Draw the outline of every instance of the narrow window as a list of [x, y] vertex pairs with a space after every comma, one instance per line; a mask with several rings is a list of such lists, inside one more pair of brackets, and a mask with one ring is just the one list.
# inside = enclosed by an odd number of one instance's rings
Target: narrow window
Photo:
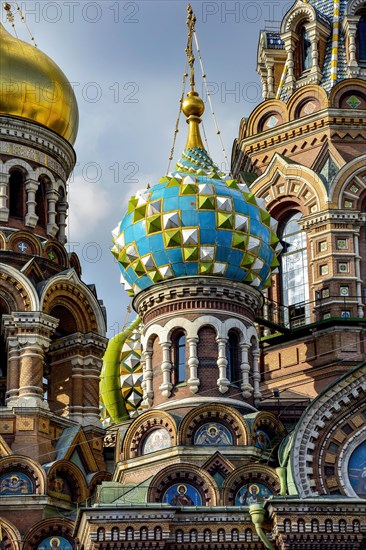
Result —
[[281, 284], [282, 302], [284, 306], [284, 322], [294, 327], [303, 325], [309, 322], [309, 295], [308, 272], [308, 263], [306, 243], [306, 235], [300, 226], [299, 222], [303, 216], [301, 212], [297, 212], [288, 218], [282, 229], [281, 236], [283, 251], [281, 257]]
[[46, 190], [46, 186], [44, 181], [40, 181], [36, 192], [35, 199], [36, 203], [35, 208], [35, 212], [38, 217], [37, 224], [45, 229], [47, 221], [47, 207]]
[[240, 384], [240, 365], [239, 344], [239, 340], [238, 336], [235, 331], [230, 331], [228, 335], [227, 352], [227, 359], [228, 363], [227, 368], [227, 377], [229, 381], [235, 384]]
[[301, 31], [302, 56], [302, 71], [309, 70], [312, 66], [312, 45], [310, 40], [308, 31], [307, 31], [304, 26]]
[[22, 172], [19, 170], [13, 170], [10, 175], [9, 182], [9, 217], [24, 218], [24, 178]]
[[178, 332], [173, 340], [173, 356], [174, 378], [174, 384], [177, 384], [186, 381], [186, 340], [184, 332]]
[[359, 63], [366, 63], [366, 14], [364, 13], [359, 20], [357, 37], [358, 55], [358, 59]]

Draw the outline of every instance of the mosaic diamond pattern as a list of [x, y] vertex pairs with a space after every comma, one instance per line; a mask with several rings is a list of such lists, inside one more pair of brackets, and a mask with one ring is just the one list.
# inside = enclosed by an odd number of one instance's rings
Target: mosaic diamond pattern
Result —
[[245, 282], [260, 289], [268, 285], [270, 274], [278, 265], [276, 254], [280, 249], [275, 231], [276, 223], [264, 208], [264, 203], [255, 197], [246, 186], [232, 179], [225, 179], [204, 150], [196, 148], [184, 151], [176, 171], [163, 177], [157, 185], [139, 192], [128, 203], [127, 212], [118, 229], [113, 232], [113, 252], [119, 263], [127, 290], [133, 295], [157, 283], [170, 278], [203, 274], [221, 276], [232, 280]]
[[141, 389], [142, 379], [141, 350], [140, 334], [139, 330], [134, 330], [131, 334], [125, 341], [122, 347], [120, 358], [120, 385], [121, 393], [126, 405], [127, 410], [132, 413], [138, 409], [142, 399], [142, 387]]

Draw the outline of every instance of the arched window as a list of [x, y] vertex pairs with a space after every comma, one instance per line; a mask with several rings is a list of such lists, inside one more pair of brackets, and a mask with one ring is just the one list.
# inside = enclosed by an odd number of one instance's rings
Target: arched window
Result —
[[162, 540], [162, 528], [158, 526], [154, 528], [154, 539], [155, 541]]
[[19, 170], [13, 170], [10, 175], [9, 182], [9, 217], [24, 218], [24, 178], [22, 172]]
[[46, 184], [44, 180], [40, 180], [36, 193], [35, 198], [36, 203], [35, 208], [35, 212], [38, 217], [37, 224], [45, 229], [47, 222], [47, 207], [46, 188]]
[[190, 531], [190, 542], [197, 542], [198, 538], [198, 535], [197, 530], [194, 529]]
[[360, 521], [358, 520], [353, 520], [353, 532], [355, 533], [359, 533], [360, 531]]
[[176, 542], [183, 542], [183, 532], [182, 530], [178, 530], [177, 532], [176, 530], [176, 534], [175, 536]]
[[172, 349], [173, 357], [172, 359], [174, 376], [173, 377], [173, 383], [176, 384], [186, 381], [186, 338], [184, 332], [180, 331], [174, 335], [172, 343]]
[[284, 532], [291, 532], [291, 520], [289, 519], [285, 519], [284, 522]]
[[311, 531], [312, 533], [316, 533], [319, 532], [319, 521], [317, 519], [313, 519], [311, 522]]
[[224, 529], [219, 529], [217, 535], [217, 540], [220, 542], [224, 542], [225, 540], [225, 533]]
[[105, 539], [105, 529], [101, 527], [97, 529], [97, 541], [104, 541]]
[[339, 523], [339, 532], [341, 533], [345, 533], [346, 531], [347, 525], [345, 520], [340, 520]]
[[239, 541], [239, 531], [237, 529], [233, 529], [231, 532], [231, 538], [233, 542]]
[[119, 540], [119, 536], [120, 532], [118, 527], [113, 527], [111, 533], [111, 540], [113, 541], [117, 541]]
[[212, 539], [211, 532], [209, 529], [205, 529], [203, 534], [204, 538], [204, 542], [211, 542]]
[[359, 21], [358, 26], [357, 38], [356, 38], [358, 54], [358, 63], [366, 63], [366, 13], [363, 13]]
[[134, 529], [131, 527], [127, 527], [126, 532], [126, 540], [130, 541], [134, 540]]
[[229, 381], [235, 384], [240, 384], [240, 376], [241, 372], [240, 367], [240, 354], [239, 339], [238, 335], [235, 331], [231, 330], [228, 335], [227, 352], [227, 359], [228, 363], [227, 368], [227, 377]]
[[147, 527], [141, 527], [140, 532], [140, 539], [143, 540], [147, 540], [148, 538], [148, 531]]
[[326, 519], [328, 520], [325, 520], [325, 532], [327, 532], [328, 533], [333, 531], [333, 524], [331, 520], [330, 519]]
[[290, 216], [282, 227], [281, 238], [283, 249], [281, 256], [281, 282], [282, 304], [285, 306], [284, 311], [284, 321], [294, 327], [303, 325], [310, 320], [308, 272], [308, 263], [306, 243], [306, 235], [300, 226], [299, 222], [303, 216], [301, 212], [296, 212]]

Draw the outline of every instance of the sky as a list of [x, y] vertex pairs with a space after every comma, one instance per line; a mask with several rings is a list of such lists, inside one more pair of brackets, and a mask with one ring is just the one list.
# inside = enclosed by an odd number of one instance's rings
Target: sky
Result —
[[[79, 107], [80, 123], [76, 143], [77, 163], [69, 182], [68, 247], [80, 256], [84, 282], [96, 284], [98, 298], [103, 300], [108, 316], [107, 326], [109, 338], [120, 331], [125, 323], [133, 319], [135, 313], [127, 314], [127, 307], [130, 300], [119, 281], [119, 268], [111, 253], [111, 232], [124, 215], [129, 197], [148, 184], [154, 185], [167, 171], [182, 88], [187, 37], [185, 0], [136, 0], [62, 1], [33, 0], [18, 3], [39, 48], [50, 56], [62, 69], [74, 87]], [[215, 114], [229, 161], [233, 142], [238, 134], [241, 117], [247, 117], [261, 99], [261, 88], [256, 69], [259, 32], [271, 21], [280, 21], [293, 2], [285, 0], [242, 0], [238, 1], [191, 1], [197, 19], [196, 31]], [[202, 73], [196, 56], [196, 88], [205, 102], [206, 110], [203, 119], [211, 156], [224, 172], [229, 170], [214, 125], [201, 77]], [[187, 125], [182, 114], [171, 170], [183, 151], [187, 134]], [[27, 30], [15, 17], [19, 37], [29, 41]], [[10, 29], [2, 13], [2, 22]]]

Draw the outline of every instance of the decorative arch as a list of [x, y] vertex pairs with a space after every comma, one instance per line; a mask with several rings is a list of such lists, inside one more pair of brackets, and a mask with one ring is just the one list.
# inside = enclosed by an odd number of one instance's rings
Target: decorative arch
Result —
[[128, 430], [124, 438], [122, 449], [122, 459], [127, 460], [135, 457], [141, 455], [141, 446], [146, 436], [154, 431], [154, 430], [163, 428], [168, 431], [171, 439], [171, 447], [176, 446], [177, 444], [177, 428], [175, 419], [168, 413], [160, 410], [152, 410], [144, 413], [133, 421]]
[[246, 326], [241, 320], [234, 318], [228, 318], [230, 319], [226, 319], [223, 323], [222, 333], [226, 335], [228, 334], [230, 330], [236, 330], [238, 334], [239, 336], [240, 334], [240, 343], [248, 341], [248, 331], [249, 327]]
[[280, 481], [274, 469], [263, 465], [255, 464], [257, 465], [247, 465], [233, 471], [225, 480], [222, 489], [222, 499], [224, 505], [235, 505], [235, 498], [242, 487], [246, 485], [257, 484], [263, 485], [271, 494], [278, 494], [280, 491]]
[[273, 211], [276, 210], [277, 206], [284, 201], [284, 197], [290, 199], [302, 209], [304, 214], [316, 213], [327, 206], [327, 192], [323, 182], [319, 176], [311, 169], [299, 164], [289, 163], [280, 154], [276, 153], [263, 175], [257, 178], [253, 184], [251, 191], [258, 197], [263, 198], [266, 202], [268, 211], [273, 215]]
[[251, 438], [253, 445], [259, 446], [261, 445], [257, 445], [258, 439], [258, 431], [262, 431], [268, 435], [270, 439], [269, 444], [271, 449], [271, 441], [278, 435], [282, 434], [286, 432], [286, 430], [282, 422], [277, 419], [272, 413], [261, 411], [256, 416], [252, 426], [251, 434]]
[[336, 84], [332, 89], [329, 96], [329, 104], [331, 108], [341, 108], [342, 101], [342, 97], [348, 92], [353, 95], [357, 94], [357, 92], [364, 96], [366, 95], [366, 86], [365, 81], [357, 78], [343, 80]]
[[348, 1], [346, 9], [346, 14], [351, 16], [356, 15], [357, 12], [362, 8], [366, 7], [366, 1], [364, 0], [348, 0]]
[[[335, 178], [329, 191], [329, 198], [333, 208], [343, 208], [344, 204], [344, 194], [348, 186], [352, 184], [352, 181], [365, 171], [366, 161], [366, 154], [357, 157], [341, 168]], [[359, 183], [360, 190], [364, 187], [364, 184], [360, 178]]]
[[216, 506], [219, 501], [219, 492], [215, 480], [206, 472], [197, 466], [187, 463], [182, 463], [174, 465], [168, 466], [158, 473], [151, 481], [147, 497], [148, 502], [162, 502], [165, 491], [171, 486], [177, 484], [190, 484], [198, 491], [202, 499], [202, 505], [211, 506]]
[[[12, 298], [13, 302], [15, 302], [17, 307], [11, 311], [41, 311], [38, 295], [36, 290], [30, 282], [28, 278], [24, 276], [21, 272], [6, 264], [0, 264], [0, 272], [2, 276], [0, 281], [0, 285], [7, 285], [5, 288], [8, 296]], [[11, 292], [8, 287], [12, 288]]]
[[64, 518], [60, 519], [56, 518], [50, 518], [39, 522], [30, 529], [24, 536], [24, 544], [22, 550], [35, 550], [42, 541], [50, 537], [62, 537], [67, 540], [73, 549], [75, 549], [75, 542], [72, 535], [73, 535], [74, 526], [73, 522]]
[[171, 335], [174, 331], [178, 329], [182, 329], [186, 333], [186, 337], [188, 338], [196, 336], [195, 326], [195, 322], [192, 322], [185, 318], [181, 317], [177, 317], [177, 318], [170, 320], [166, 325], [162, 326], [158, 324], [154, 324], [149, 327], [141, 338], [143, 349], [148, 349], [148, 343], [153, 335], [157, 335], [159, 339], [159, 343], [169, 342]]
[[29, 231], [16, 231], [10, 235], [7, 244], [7, 248], [9, 251], [13, 251], [18, 253], [22, 251], [19, 247], [20, 243], [25, 243], [28, 248], [23, 253], [29, 256], [42, 256], [42, 249], [41, 244], [37, 238]]
[[61, 460], [54, 463], [48, 472], [47, 479], [48, 477], [48, 493], [52, 496], [62, 498], [62, 491], [60, 485], [55, 485], [55, 479], [59, 478], [66, 480], [69, 486], [71, 494], [71, 502], [81, 502], [86, 500], [89, 495], [88, 487], [84, 476], [80, 469], [72, 462], [65, 460]]
[[32, 481], [33, 487], [33, 494], [43, 495], [46, 494], [47, 480], [46, 475], [42, 467], [36, 462], [29, 458], [18, 455], [10, 455], [10, 456], [0, 459], [0, 476], [1, 478], [5, 473], [20, 472], [24, 473]]
[[11, 523], [4, 518], [0, 518], [0, 525], [2, 533], [3, 539], [2, 539], [5, 545], [6, 550], [21, 550], [19, 545], [21, 540], [21, 535], [17, 528]]
[[10, 174], [13, 169], [19, 169], [27, 179], [35, 179], [35, 173], [32, 166], [24, 160], [15, 158], [12, 158], [4, 162], [2, 172]]
[[248, 444], [249, 436], [249, 429], [247, 424], [241, 414], [231, 407], [221, 404], [216, 404], [214, 410], [211, 403], [194, 408], [184, 418], [178, 429], [178, 444], [193, 446], [194, 442], [194, 435], [197, 429], [203, 424], [210, 422], [217, 422], [222, 424], [232, 433], [234, 445], [238, 445], [243, 446]]
[[55, 263], [56, 263], [66, 269], [69, 267], [69, 260], [68, 255], [64, 247], [55, 239], [51, 239], [46, 241], [44, 245], [44, 253], [48, 259]]
[[253, 136], [263, 131], [265, 122], [269, 117], [278, 115], [278, 122], [274, 126], [288, 122], [288, 113], [286, 104], [281, 100], [267, 100], [256, 107], [246, 122], [246, 137]]
[[50, 181], [52, 189], [57, 189], [56, 184], [56, 180], [54, 174], [47, 168], [42, 166], [38, 166], [34, 171], [34, 177], [38, 182], [41, 177], [45, 177]]
[[354, 492], [350, 492], [347, 462], [351, 451], [366, 438], [366, 431], [363, 421], [361, 425], [359, 420], [366, 416], [366, 371], [363, 363], [326, 388], [309, 406], [304, 412], [295, 429], [289, 466], [291, 473], [289, 481], [289, 494], [298, 494], [300, 498], [317, 496], [323, 494], [339, 493], [354, 497]]
[[280, 31], [281, 34], [290, 32], [295, 30], [299, 23], [306, 22], [315, 22], [317, 18], [317, 14], [315, 9], [310, 3], [306, 3], [301, 0], [297, 0], [297, 1], [290, 9], [285, 15], [282, 21]]
[[51, 278], [46, 282], [41, 295], [40, 306], [45, 313], [49, 313], [54, 305], [62, 305], [70, 309], [77, 321], [78, 331], [84, 333], [92, 332], [104, 335], [106, 330], [105, 323], [99, 304], [95, 296], [85, 284], [80, 281], [73, 269], [66, 273], [62, 273]]
[[89, 493], [90, 497], [94, 496], [98, 485], [100, 484], [104, 481], [111, 481], [113, 477], [111, 473], [106, 471], [101, 471], [87, 477], [91, 479], [89, 479], [88, 481]]
[[76, 253], [72, 252], [73, 253], [69, 254], [69, 264], [71, 269], [75, 269], [74, 270], [79, 278], [81, 278], [82, 272], [81, 264], [79, 259]]
[[[289, 121], [295, 120], [302, 116], [310, 115], [315, 112], [324, 109], [328, 107], [328, 97], [326, 92], [322, 86], [314, 85], [308, 85], [298, 90], [291, 95], [287, 103], [288, 117]], [[304, 110], [305, 106], [311, 102], [315, 102], [314, 109], [307, 113]]]

